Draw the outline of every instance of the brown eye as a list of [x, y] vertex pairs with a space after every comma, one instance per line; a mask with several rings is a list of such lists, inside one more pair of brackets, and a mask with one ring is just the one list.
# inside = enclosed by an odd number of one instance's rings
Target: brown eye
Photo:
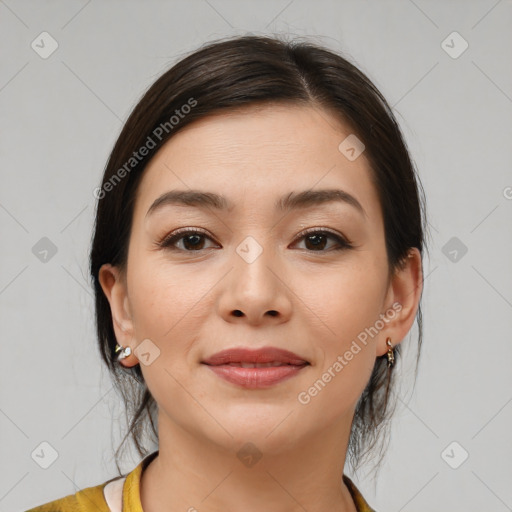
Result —
[[[164, 238], [159, 244], [160, 247], [173, 250], [175, 249], [190, 252], [199, 251], [205, 249], [205, 239], [211, 239], [202, 231], [194, 229], [187, 229], [183, 230], [179, 230]], [[176, 247], [176, 243], [182, 241], [183, 241], [182, 247]]]
[[328, 252], [324, 250], [327, 244], [328, 239], [334, 240], [336, 243], [334, 249], [330, 250], [340, 250], [352, 248], [351, 243], [339, 235], [329, 231], [323, 230], [310, 230], [299, 235], [299, 240], [304, 240], [308, 251], [319, 252]]
[[[196, 229], [189, 229], [185, 228], [176, 231], [165, 237], [158, 245], [163, 248], [171, 250], [180, 250], [186, 252], [198, 252], [210, 247], [205, 247], [205, 240], [212, 240], [204, 231]], [[327, 252], [331, 250], [343, 250], [352, 248], [354, 246], [350, 242], [343, 237], [331, 231], [314, 229], [302, 233], [296, 240], [300, 241], [304, 240], [306, 246], [306, 250], [310, 252]], [[328, 247], [328, 239], [335, 241], [334, 246]], [[179, 242], [183, 245], [178, 246]]]

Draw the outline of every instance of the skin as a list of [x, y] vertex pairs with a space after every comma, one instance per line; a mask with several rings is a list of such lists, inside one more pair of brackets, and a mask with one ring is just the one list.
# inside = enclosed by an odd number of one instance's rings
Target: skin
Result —
[[[412, 248], [405, 267], [389, 281], [382, 213], [365, 154], [350, 162], [337, 147], [352, 132], [327, 111], [313, 106], [267, 106], [214, 115], [191, 124], [168, 141], [148, 164], [137, 192], [126, 274], [107, 263], [100, 269], [100, 282], [111, 306], [115, 332], [119, 345], [132, 347], [132, 355], [121, 362], [127, 368], [140, 362], [134, 351], [142, 340], [150, 339], [152, 353], [161, 352], [148, 366], [140, 363], [147, 385], [158, 405], [159, 455], [141, 476], [141, 502], [145, 512], [238, 510], [247, 512], [320, 511], [355, 512], [355, 506], [342, 477], [351, 424], [357, 402], [370, 377], [377, 356], [387, 353], [386, 338], [390, 337], [394, 346], [402, 341], [414, 323], [422, 288], [421, 253]], [[222, 380], [200, 361], [223, 349], [240, 346], [254, 348], [273, 346], [290, 350], [311, 363], [294, 377], [266, 389], [248, 390]], [[402, 309], [365, 345], [307, 405], [299, 403], [298, 394], [309, 389], [365, 329], [390, 310], [396, 301]], [[274, 201], [290, 192], [339, 187], [356, 197], [366, 212], [364, 216], [348, 204], [332, 202], [286, 213], [274, 211]], [[170, 205], [145, 217], [152, 202], [165, 191], [194, 188], [223, 195], [235, 204], [231, 211]], [[349, 239], [356, 247], [337, 251], [337, 239], [324, 238], [320, 250], [299, 235], [305, 228], [328, 228]], [[157, 247], [158, 241], [179, 228], [202, 228], [208, 232], [197, 251], [187, 238], [175, 242], [174, 250]], [[256, 260], [248, 264], [235, 250], [249, 234], [264, 250]], [[263, 457], [249, 468], [240, 461], [236, 452], [250, 441]]]

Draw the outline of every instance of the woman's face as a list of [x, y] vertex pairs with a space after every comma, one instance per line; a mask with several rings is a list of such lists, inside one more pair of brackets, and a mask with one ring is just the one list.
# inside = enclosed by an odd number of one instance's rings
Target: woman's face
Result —
[[[218, 446], [238, 448], [250, 441], [262, 451], [276, 453], [319, 433], [349, 431], [356, 403], [369, 380], [376, 357], [386, 353], [385, 337], [390, 336], [394, 345], [402, 340], [411, 326], [417, 305], [414, 300], [404, 322], [396, 302], [408, 293], [389, 282], [382, 213], [364, 152], [358, 158], [342, 143], [352, 133], [327, 112], [309, 107], [280, 105], [211, 116], [189, 125], [164, 145], [147, 166], [137, 193], [128, 256], [127, 273], [108, 281], [109, 265], [102, 268], [102, 284], [112, 306], [117, 339], [122, 346], [130, 345], [136, 352], [122, 362], [127, 366], [140, 363], [148, 388], [158, 404], [160, 428], [186, 432]], [[241, 368], [240, 362], [216, 367], [203, 363], [217, 353], [231, 348], [257, 349], [270, 347], [291, 351], [306, 365], [294, 364], [279, 369]], [[160, 200], [165, 193], [213, 194], [221, 200], [185, 201]], [[175, 233], [175, 237], [162, 247], [159, 242]], [[338, 197], [326, 192], [336, 190], [344, 191]]]

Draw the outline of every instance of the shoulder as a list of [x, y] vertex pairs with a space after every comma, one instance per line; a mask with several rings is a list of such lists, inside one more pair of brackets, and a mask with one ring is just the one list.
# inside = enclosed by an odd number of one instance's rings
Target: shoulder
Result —
[[111, 512], [104, 498], [103, 489], [106, 484], [106, 482], [97, 486], [85, 488], [74, 494], [66, 496], [56, 500], [37, 506], [24, 512]]

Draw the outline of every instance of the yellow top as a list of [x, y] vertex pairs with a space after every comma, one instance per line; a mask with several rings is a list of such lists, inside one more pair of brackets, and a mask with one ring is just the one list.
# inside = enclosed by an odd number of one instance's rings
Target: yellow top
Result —
[[[86, 488], [76, 493], [36, 507], [25, 512], [110, 512], [102, 490], [110, 480], [97, 486]], [[122, 512], [143, 512], [140, 497], [140, 483], [142, 472], [157, 455], [159, 451], [155, 451], [146, 457], [127, 475], [123, 488], [123, 500]], [[343, 474], [343, 480], [347, 486], [351, 494], [358, 512], [376, 512], [368, 504], [350, 478]]]

